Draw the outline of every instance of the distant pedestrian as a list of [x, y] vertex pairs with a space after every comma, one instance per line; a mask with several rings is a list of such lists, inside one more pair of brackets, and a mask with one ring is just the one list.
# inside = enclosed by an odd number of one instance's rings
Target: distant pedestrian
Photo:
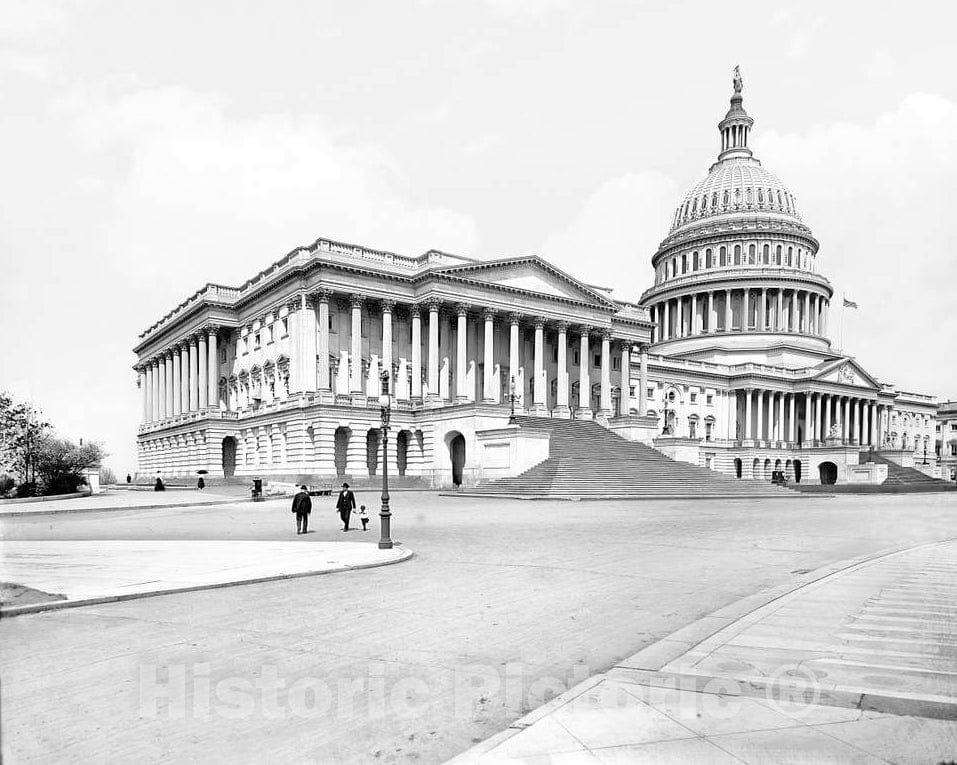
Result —
[[361, 505], [358, 515], [361, 522], [363, 531], [367, 531], [367, 527], [369, 519], [366, 509], [366, 505]]
[[131, 484], [132, 480], [132, 478], [130, 474], [128, 473], [126, 477], [126, 482], [128, 485]]
[[344, 525], [343, 532], [349, 531], [349, 522], [352, 511], [356, 508], [356, 500], [354, 494], [349, 488], [349, 483], [342, 483], [342, 489], [338, 496], [336, 508]]
[[165, 486], [161, 478], [157, 476], [154, 486], [154, 491], [165, 491]]
[[204, 479], [201, 475], [198, 480], [197, 485], [198, 490], [203, 490], [205, 487], [205, 483]]
[[292, 507], [292, 511], [296, 516], [297, 534], [304, 534], [308, 533], [308, 519], [311, 512], [311, 501], [307, 487], [303, 484], [293, 500]]

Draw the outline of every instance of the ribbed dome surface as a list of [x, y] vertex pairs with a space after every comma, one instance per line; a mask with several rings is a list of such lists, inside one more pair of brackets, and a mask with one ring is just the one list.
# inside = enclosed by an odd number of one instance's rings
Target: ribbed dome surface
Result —
[[687, 224], [706, 218], [738, 212], [752, 213], [776, 213], [800, 222], [801, 218], [796, 210], [794, 197], [775, 175], [763, 168], [759, 160], [749, 157], [733, 157], [714, 163], [707, 177], [695, 185], [687, 194], [676, 212], [670, 234]]

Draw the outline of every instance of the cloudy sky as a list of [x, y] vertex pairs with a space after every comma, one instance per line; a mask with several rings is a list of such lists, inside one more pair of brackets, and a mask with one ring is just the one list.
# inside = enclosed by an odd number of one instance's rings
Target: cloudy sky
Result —
[[957, 226], [957, 54], [952, 38], [957, 9], [953, 2], [895, 4], [860, 2], [728, 3], [555, 0], [381, 0], [374, 2], [48, 2], [44, 0], [2, 0], [0, 11], [0, 222], [2, 364], [0, 386], [42, 407], [64, 436], [104, 440], [117, 472], [132, 470], [139, 408], [131, 349], [143, 329], [206, 282], [239, 283], [298, 245], [322, 236], [414, 254], [433, 247], [484, 258], [537, 252], [580, 278], [614, 286], [618, 296], [634, 300], [651, 283], [650, 259], [684, 190], [705, 173], [718, 151], [717, 123], [727, 109], [733, 65], [741, 64], [757, 156], [795, 192], [804, 218], [821, 241], [820, 264], [837, 289], [861, 305], [845, 321], [844, 346], [875, 374], [905, 389], [957, 399]]

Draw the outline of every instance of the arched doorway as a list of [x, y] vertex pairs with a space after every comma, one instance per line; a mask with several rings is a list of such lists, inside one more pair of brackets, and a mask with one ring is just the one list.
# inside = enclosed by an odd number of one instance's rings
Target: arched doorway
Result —
[[834, 485], [837, 481], [837, 467], [835, 463], [827, 461], [821, 463], [819, 466], [820, 482], [824, 485]]
[[752, 479], [759, 479], [761, 476], [761, 463], [759, 459], [755, 458], [752, 465]]
[[397, 434], [396, 441], [396, 459], [398, 475], [405, 476], [407, 467], [408, 459], [409, 431], [402, 430]]
[[223, 474], [225, 478], [233, 477], [235, 473], [237, 445], [236, 437], [228, 436], [222, 440], [222, 460]]
[[735, 477], [739, 479], [742, 478], [743, 466], [741, 458], [735, 458], [734, 461]]
[[463, 472], [466, 456], [466, 445], [464, 436], [461, 433], [455, 432], [447, 436], [451, 464], [452, 466], [452, 481], [453, 485], [458, 486], [462, 485]]
[[794, 480], [794, 465], [791, 459], [788, 459], [785, 464], [785, 475], [788, 481]]
[[771, 461], [768, 457], [764, 463], [764, 480], [771, 480]]
[[366, 442], [366, 458], [368, 473], [369, 476], [375, 476], [377, 471], [380, 447], [380, 430], [374, 428], [367, 431]]
[[794, 460], [793, 464], [794, 476], [794, 480], [796, 483], [800, 483], [802, 478], [802, 464], [801, 460]]
[[334, 436], [334, 462], [337, 475], [342, 476], [346, 475], [347, 463], [347, 452], [351, 431], [348, 427], [341, 426], [336, 429]]

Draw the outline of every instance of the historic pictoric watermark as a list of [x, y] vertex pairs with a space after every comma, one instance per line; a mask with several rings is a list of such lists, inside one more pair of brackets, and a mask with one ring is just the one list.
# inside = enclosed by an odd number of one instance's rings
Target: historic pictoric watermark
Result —
[[[582, 683], [593, 674], [585, 664], [575, 664], [564, 677], [541, 675], [541, 668], [516, 662], [502, 665], [458, 664], [446, 675], [430, 674], [429, 681], [412, 673], [390, 672], [385, 662], [371, 661], [362, 673], [338, 677], [283, 674], [276, 665], [266, 664], [247, 675], [214, 671], [210, 663], [199, 663], [139, 666], [137, 707], [140, 717], [152, 719], [361, 719], [373, 720], [390, 716], [413, 718], [440, 697], [447, 699], [457, 719], [478, 719], [494, 713], [516, 719]], [[758, 698], [794, 717], [820, 700], [820, 689], [814, 676], [790, 665], [765, 679], [763, 692], [733, 679], [659, 676], [653, 683], [600, 683], [566, 700], [572, 711], [599, 713], [644, 704], [665, 705], [680, 718], [732, 718], [741, 712], [744, 700]]]

